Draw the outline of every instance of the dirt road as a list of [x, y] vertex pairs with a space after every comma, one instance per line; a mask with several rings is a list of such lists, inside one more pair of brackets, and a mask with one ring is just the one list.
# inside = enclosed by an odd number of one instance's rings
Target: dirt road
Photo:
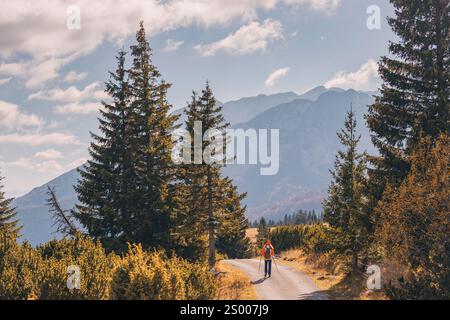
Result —
[[265, 300], [324, 300], [328, 299], [327, 294], [319, 289], [312, 279], [302, 272], [289, 267], [278, 264], [278, 272], [274, 263], [272, 263], [272, 277], [264, 280], [264, 265], [262, 261], [261, 266], [261, 270], [258, 275], [258, 271], [259, 259], [248, 259], [246, 260], [226, 260], [225, 262], [245, 272], [250, 278], [260, 299]]

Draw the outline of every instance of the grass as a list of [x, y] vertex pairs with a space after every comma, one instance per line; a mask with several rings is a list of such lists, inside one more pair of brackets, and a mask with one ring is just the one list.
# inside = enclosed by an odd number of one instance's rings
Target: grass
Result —
[[234, 267], [222, 261], [217, 264], [216, 270], [221, 273], [218, 277], [218, 288], [216, 298], [218, 300], [257, 300], [258, 298], [254, 287], [251, 283], [250, 279], [245, 273]]
[[383, 292], [374, 292], [366, 290], [366, 277], [362, 272], [355, 275], [349, 275], [345, 270], [342, 265], [336, 262], [334, 258], [328, 255], [315, 256], [313, 255], [306, 255], [302, 250], [292, 250], [281, 253], [279, 263], [290, 266], [307, 274], [316, 284], [321, 290], [326, 291], [330, 298], [336, 300], [386, 300], [387, 298]]

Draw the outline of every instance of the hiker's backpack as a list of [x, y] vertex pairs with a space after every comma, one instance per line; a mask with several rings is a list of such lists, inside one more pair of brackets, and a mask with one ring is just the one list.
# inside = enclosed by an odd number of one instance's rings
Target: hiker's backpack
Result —
[[271, 246], [267, 245], [265, 245], [264, 258], [267, 260], [271, 260], [272, 257], [271, 252]]

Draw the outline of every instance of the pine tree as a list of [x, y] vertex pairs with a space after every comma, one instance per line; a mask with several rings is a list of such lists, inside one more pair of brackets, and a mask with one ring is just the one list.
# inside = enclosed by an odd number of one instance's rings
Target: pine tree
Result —
[[[246, 256], [249, 243], [245, 233], [247, 222], [245, 218], [245, 208], [240, 207], [245, 194], [240, 195], [230, 179], [221, 176], [225, 160], [214, 152], [216, 145], [209, 139], [204, 139], [201, 149], [191, 144], [191, 163], [182, 165], [180, 171], [183, 193], [184, 210], [180, 210], [183, 222], [183, 228], [189, 233], [183, 237], [186, 243], [190, 243], [191, 248], [196, 247], [203, 242], [207, 243], [209, 267], [214, 269], [216, 249], [230, 256]], [[226, 142], [224, 132], [228, 125], [221, 114], [222, 107], [218, 105], [208, 82], [200, 97], [195, 92], [186, 110], [186, 127], [192, 142], [196, 140], [202, 141], [205, 134], [215, 130], [222, 137], [223, 145]], [[220, 152], [224, 154], [225, 148], [219, 144]], [[208, 161], [210, 156], [216, 157], [214, 161]], [[201, 123], [201, 128], [193, 129]]]
[[7, 199], [3, 190], [3, 186], [1, 183], [3, 178], [0, 174], [0, 228], [5, 229], [16, 234], [20, 231], [21, 227], [18, 226], [18, 220], [15, 219], [16, 215], [15, 208], [12, 208], [11, 205], [13, 199]]
[[365, 206], [363, 192], [366, 184], [365, 169], [366, 165], [364, 160], [365, 156], [358, 153], [357, 148], [360, 137], [356, 136], [356, 122], [354, 112], [349, 111], [345, 123], [345, 128], [338, 135], [340, 142], [347, 149], [338, 152], [332, 173], [332, 181], [328, 191], [328, 197], [323, 203], [325, 214], [325, 220], [332, 226], [336, 228], [339, 236], [335, 245], [338, 252], [342, 253], [351, 252], [352, 261], [351, 265], [352, 271], [358, 270], [358, 256], [365, 246], [367, 239], [367, 217], [364, 212]]
[[118, 65], [116, 72], [110, 72], [110, 79], [106, 84], [106, 93], [112, 98], [112, 104], [103, 103], [104, 109], [101, 113], [99, 129], [102, 135], [91, 134], [94, 140], [91, 144], [89, 151], [92, 158], [80, 171], [81, 179], [75, 189], [78, 195], [79, 204], [73, 214], [87, 230], [92, 237], [99, 239], [108, 250], [124, 251], [127, 247], [126, 242], [132, 240], [132, 229], [129, 222], [137, 208], [138, 200], [133, 191], [136, 184], [137, 173], [134, 168], [135, 157], [130, 147], [130, 129], [133, 125], [130, 107], [130, 91], [125, 68], [125, 59], [126, 53], [122, 49], [117, 56]]
[[450, 136], [442, 134], [436, 141], [433, 137], [425, 137], [420, 140], [418, 148], [411, 156], [412, 164], [411, 172], [399, 187], [388, 186], [384, 197], [377, 210], [380, 217], [381, 227], [377, 229], [376, 238], [381, 246], [383, 256], [388, 263], [402, 265], [406, 272], [400, 275], [402, 281], [389, 288], [388, 294], [394, 298], [401, 299], [450, 299], [450, 244], [449, 240], [450, 228], [449, 214], [450, 210], [449, 162], [450, 156]]
[[194, 135], [194, 126], [196, 121], [201, 121], [199, 99], [196, 92], [193, 92], [191, 101], [185, 109], [186, 119], [185, 125], [190, 139], [189, 141], [184, 141], [184, 143], [189, 143], [190, 157], [188, 163], [179, 164], [178, 177], [179, 183], [177, 189], [183, 201], [180, 201], [180, 206], [176, 216], [176, 228], [174, 232], [178, 246], [175, 251], [181, 256], [192, 261], [197, 261], [206, 259], [206, 251], [208, 240], [206, 229], [208, 216], [207, 212], [206, 185], [206, 179], [204, 167], [202, 163], [196, 163], [192, 161], [203, 155], [203, 148], [194, 148], [193, 142], [195, 138]]
[[[396, 16], [388, 20], [393, 30], [399, 37], [399, 41], [391, 43], [389, 47], [391, 55], [382, 57], [379, 66], [379, 72], [384, 82], [381, 89], [381, 94], [370, 108], [367, 118], [368, 125], [373, 133], [372, 139], [381, 156], [369, 158], [375, 169], [369, 171], [370, 183], [368, 190], [371, 200], [370, 208], [373, 209], [381, 198], [386, 184], [399, 185], [410, 171], [410, 155], [415, 150], [421, 134], [435, 138], [441, 133], [449, 133], [450, 83], [450, 5], [448, 0], [390, 0], [394, 7]], [[377, 222], [376, 214], [372, 219]]]
[[172, 139], [172, 133], [177, 127], [175, 123], [178, 117], [170, 114], [171, 106], [167, 100], [167, 91], [171, 85], [161, 80], [161, 75], [151, 61], [152, 52], [146, 37], [145, 30], [141, 21], [140, 28], [136, 34], [136, 44], [131, 46], [132, 66], [128, 71], [130, 82], [132, 118], [133, 128], [131, 136], [130, 147], [134, 158], [134, 164], [137, 175], [137, 182], [133, 187], [136, 191], [136, 198], [137, 208], [130, 219], [131, 233], [131, 242], [142, 244], [144, 248], [169, 248], [171, 244], [171, 219], [177, 202], [174, 181], [176, 172], [176, 168], [172, 161], [171, 155], [173, 146]]

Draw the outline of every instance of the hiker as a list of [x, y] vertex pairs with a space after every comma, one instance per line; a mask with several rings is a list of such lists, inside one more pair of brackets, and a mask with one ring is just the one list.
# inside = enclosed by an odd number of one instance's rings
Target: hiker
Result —
[[272, 245], [270, 240], [268, 240], [262, 249], [262, 256], [264, 259], [265, 264], [264, 265], [265, 274], [264, 277], [267, 277], [267, 274], [270, 278], [271, 276], [271, 274], [272, 260], [274, 256], [274, 248]]

